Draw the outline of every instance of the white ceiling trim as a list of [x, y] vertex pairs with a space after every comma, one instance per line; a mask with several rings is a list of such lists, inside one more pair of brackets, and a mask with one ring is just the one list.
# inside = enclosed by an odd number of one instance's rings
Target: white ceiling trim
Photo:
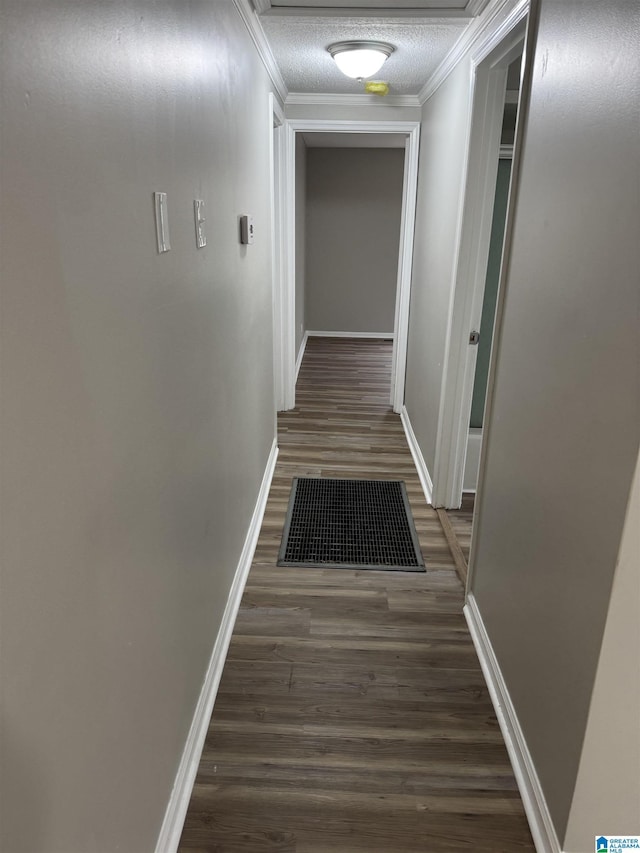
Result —
[[[502, 16], [502, 17], [494, 21], [494, 26], [484, 31], [481, 36], [474, 44], [472, 54], [472, 61], [476, 66], [485, 59], [504, 42], [508, 35], [514, 36], [513, 32], [518, 24], [526, 17], [529, 11], [530, 0], [514, 1]], [[515, 36], [517, 42], [523, 40]]]
[[480, 14], [491, 0], [469, 0], [463, 9], [440, 7], [422, 8], [410, 5], [392, 10], [388, 7], [362, 6], [296, 6], [290, 5], [272, 6], [271, 0], [251, 0], [258, 14], [297, 16], [311, 15], [317, 17], [374, 17], [379, 16], [388, 17], [391, 13], [392, 17], [435, 18], [449, 19], [454, 18], [471, 18]]
[[[487, 6], [490, 0], [470, 0], [467, 4], [466, 9], [467, 13], [475, 17], [481, 14]], [[263, 0], [263, 2], [270, 2], [270, 0]]]
[[283, 104], [288, 94], [288, 90], [255, 10], [250, 0], [232, 0], [235, 6], [244, 22], [279, 98]]
[[474, 19], [460, 37], [418, 94], [419, 101], [422, 105], [430, 98], [463, 58], [472, 51], [476, 50], [482, 45], [493, 43], [498, 44], [503, 34], [509, 32], [516, 21], [525, 17], [529, 9], [530, 0], [489, 0], [482, 16]]
[[293, 132], [312, 132], [316, 131], [336, 133], [361, 133], [365, 134], [376, 133], [389, 133], [396, 134], [401, 133], [412, 134], [420, 131], [420, 122], [407, 120], [403, 121], [393, 120], [366, 120], [300, 119], [287, 119], [287, 125]]
[[287, 96], [284, 106], [297, 105], [368, 106], [391, 106], [420, 107], [421, 103], [416, 95], [401, 95], [380, 97], [375, 95], [362, 94], [306, 93], [290, 92]]
[[[447, 9], [393, 8], [393, 10], [386, 8], [338, 7], [282, 7], [269, 7], [268, 11], [261, 13], [271, 17], [275, 17], [348, 18], [360, 18], [365, 17], [369, 19], [383, 18], [387, 20], [391, 18], [399, 21], [403, 19], [422, 19], [425, 23], [433, 20], [438, 22], [467, 21], [472, 19], [465, 9]], [[253, 0], [262, 7], [267, 0]]]

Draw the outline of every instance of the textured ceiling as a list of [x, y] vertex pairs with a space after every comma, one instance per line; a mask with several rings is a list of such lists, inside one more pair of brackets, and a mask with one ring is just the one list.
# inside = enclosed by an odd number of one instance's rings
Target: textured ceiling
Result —
[[344, 76], [338, 69], [325, 48], [336, 40], [371, 39], [392, 43], [396, 49], [375, 78], [389, 83], [391, 95], [416, 95], [469, 24], [469, 19], [439, 18], [405, 19], [373, 17], [344, 18], [277, 15], [263, 15], [261, 23], [289, 92], [313, 93], [360, 94], [364, 92], [363, 84]]

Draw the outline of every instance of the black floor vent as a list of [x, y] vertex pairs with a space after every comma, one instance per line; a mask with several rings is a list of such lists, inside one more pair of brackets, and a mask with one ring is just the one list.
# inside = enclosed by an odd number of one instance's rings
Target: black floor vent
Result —
[[358, 480], [309, 478], [294, 478], [278, 562], [279, 566], [289, 566], [412, 571], [425, 571], [404, 482], [400, 481]]

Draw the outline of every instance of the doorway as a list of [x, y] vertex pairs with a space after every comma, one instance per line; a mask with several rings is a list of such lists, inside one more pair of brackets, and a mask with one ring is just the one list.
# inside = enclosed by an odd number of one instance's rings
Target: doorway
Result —
[[310, 338], [325, 337], [357, 339], [363, 347], [365, 338], [386, 341], [391, 356], [395, 322], [406, 134], [338, 134], [310, 132], [296, 134], [296, 305], [296, 374]]
[[491, 227], [480, 322], [473, 332], [476, 357], [468, 435], [463, 478], [463, 506], [470, 504], [469, 496], [475, 494], [477, 485], [490, 359], [491, 355], [507, 212], [508, 206], [516, 122], [519, 98], [522, 54], [512, 61], [507, 71], [507, 85], [504, 103], [498, 165], [494, 195]]
[[[458, 256], [449, 329], [449, 335], [437, 437], [433, 481], [433, 502], [435, 506], [450, 509], [460, 508], [462, 502], [465, 468], [469, 476], [478, 467], [481, 445], [481, 432], [470, 440], [470, 426], [481, 323], [497, 186], [505, 115], [505, 101], [510, 101], [508, 113], [517, 113], [516, 89], [508, 90], [509, 69], [512, 65], [511, 78], [518, 77], [525, 40], [528, 5], [523, 3], [504, 28], [479, 47], [473, 58], [473, 94], [471, 108], [466, 179], [458, 245]], [[500, 245], [504, 234], [504, 223], [497, 229]], [[495, 315], [495, 301], [492, 309], [488, 304], [485, 315]], [[517, 150], [518, 140], [514, 133], [511, 150]], [[480, 382], [477, 394], [485, 400]], [[487, 338], [493, 337], [484, 323]], [[506, 160], [507, 144], [501, 151]], [[468, 455], [473, 456], [477, 456], [466, 464]]]
[[276, 301], [281, 307], [282, 336], [275, 343], [278, 370], [283, 378], [283, 410], [295, 407], [296, 362], [301, 349], [296, 349], [296, 242], [296, 168], [296, 149], [300, 144], [298, 134], [322, 133], [355, 135], [366, 134], [402, 135], [406, 139], [403, 178], [399, 250], [393, 336], [393, 363], [391, 387], [391, 404], [395, 412], [400, 411], [404, 402], [404, 381], [408, 328], [408, 320], [417, 180], [419, 134], [420, 122], [404, 122], [386, 121], [374, 122], [307, 120], [290, 120], [286, 123], [285, 240], [286, 244], [284, 269], [276, 284]]

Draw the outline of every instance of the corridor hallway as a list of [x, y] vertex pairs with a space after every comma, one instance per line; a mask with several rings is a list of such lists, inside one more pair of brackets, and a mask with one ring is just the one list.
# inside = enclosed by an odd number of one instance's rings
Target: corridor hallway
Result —
[[[462, 612], [463, 591], [435, 511], [426, 504], [399, 417], [390, 409], [391, 341], [309, 338], [299, 377], [296, 410], [278, 415], [280, 453], [255, 556], [234, 631], [179, 849], [215, 853], [444, 853], [449, 850], [482, 853], [533, 853], [534, 848], [507, 754]], [[291, 484], [294, 476], [388, 479], [405, 480], [427, 569], [426, 574], [276, 567], [276, 563]]]

